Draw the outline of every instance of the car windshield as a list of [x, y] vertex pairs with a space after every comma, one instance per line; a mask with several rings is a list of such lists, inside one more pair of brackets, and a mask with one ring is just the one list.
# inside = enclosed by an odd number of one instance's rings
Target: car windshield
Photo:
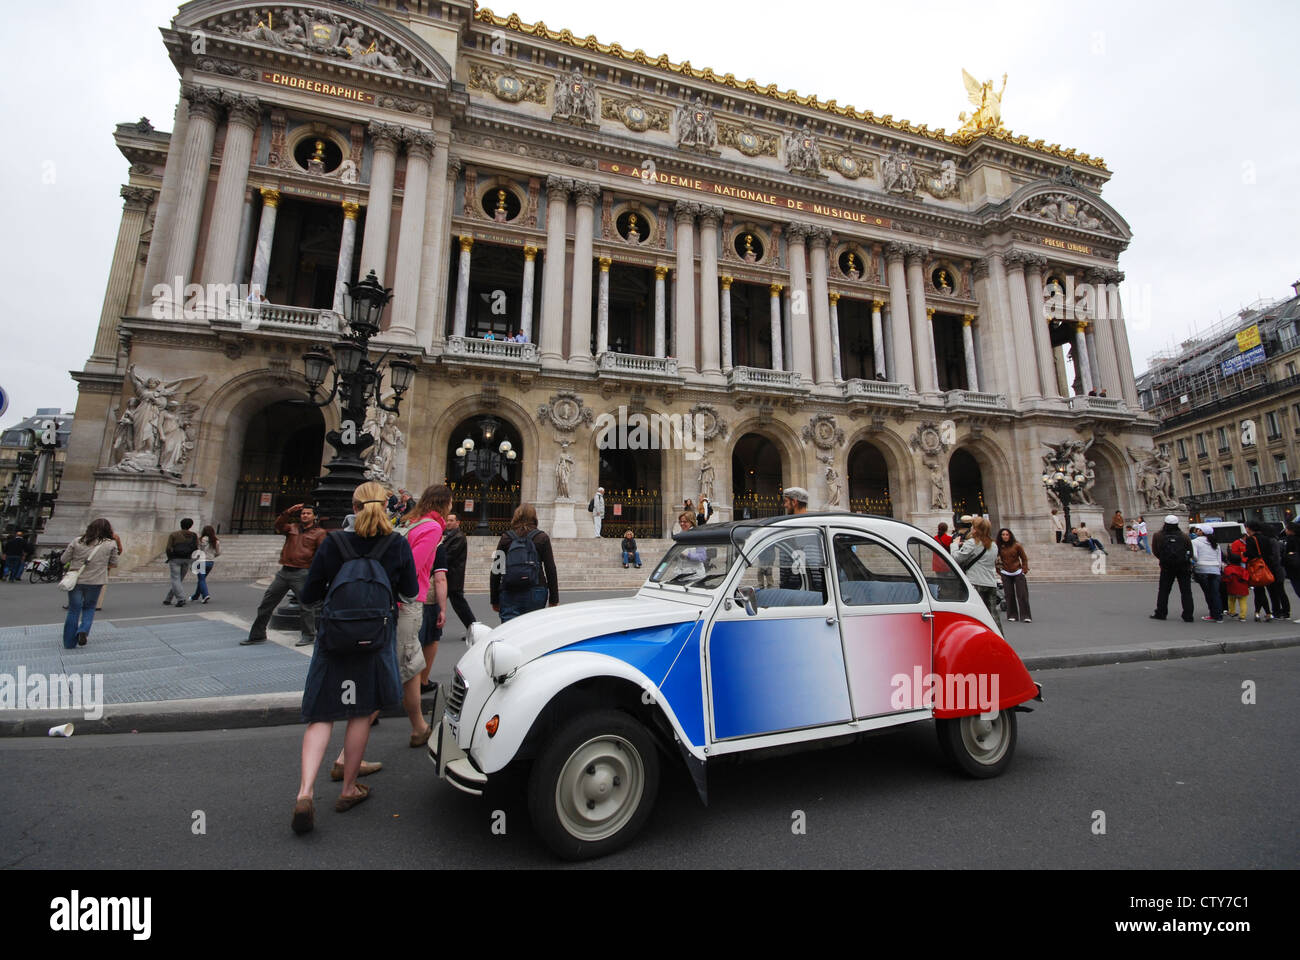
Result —
[[729, 542], [713, 544], [700, 543], [686, 544], [674, 544], [655, 568], [649, 579], [653, 584], [681, 586], [690, 589], [712, 590], [720, 586], [731, 568], [735, 559], [735, 547]]

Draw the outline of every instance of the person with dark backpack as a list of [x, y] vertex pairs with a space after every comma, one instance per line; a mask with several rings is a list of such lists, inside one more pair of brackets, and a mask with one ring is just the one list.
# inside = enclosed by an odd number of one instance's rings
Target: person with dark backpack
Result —
[[199, 545], [199, 536], [193, 532], [194, 521], [190, 518], [183, 518], [180, 523], [180, 529], [170, 534], [166, 546], [166, 555], [170, 577], [170, 587], [162, 605], [172, 605], [174, 597], [175, 607], [184, 607], [187, 596], [183, 587], [184, 576], [190, 567], [193, 556]]
[[334, 810], [344, 812], [368, 798], [369, 789], [356, 783], [357, 778], [377, 771], [381, 765], [363, 762], [373, 712], [398, 706], [403, 700], [396, 653], [397, 603], [417, 596], [419, 584], [410, 544], [394, 532], [385, 510], [388, 493], [381, 484], [370, 482], [357, 487], [352, 497], [356, 521], [352, 532], [337, 531], [327, 536], [314, 554], [299, 600], [308, 605], [324, 601], [316, 623], [317, 637], [304, 688], [302, 714], [307, 725], [302, 744], [300, 785], [291, 823], [295, 833], [303, 834], [314, 828], [314, 785], [336, 719], [347, 723], [342, 754], [330, 774], [344, 784]]
[[536, 509], [530, 504], [521, 504], [515, 511], [510, 527], [501, 538], [494, 555], [490, 583], [490, 597], [493, 610], [498, 611], [503, 623], [523, 614], [559, 603], [557, 575], [550, 539], [545, 532], [539, 530]]
[[1167, 618], [1169, 597], [1174, 581], [1178, 583], [1182, 608], [1182, 619], [1186, 622], [1194, 622], [1194, 603], [1191, 588], [1192, 558], [1192, 547], [1190, 539], [1179, 529], [1177, 516], [1171, 515], [1165, 517], [1165, 525], [1153, 538], [1153, 551], [1159, 561], [1160, 573], [1156, 608], [1150, 619], [1163, 620]]

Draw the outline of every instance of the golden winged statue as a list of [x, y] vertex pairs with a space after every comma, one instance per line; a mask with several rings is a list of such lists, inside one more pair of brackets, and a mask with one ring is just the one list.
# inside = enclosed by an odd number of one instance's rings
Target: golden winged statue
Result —
[[963, 78], [970, 102], [976, 109], [969, 117], [964, 111], [958, 118], [964, 123], [957, 133], [978, 133], [1005, 129], [1001, 121], [1001, 100], [1006, 87], [1007, 75], [1003, 74], [1001, 91], [994, 92], [992, 80], [982, 84], [963, 68]]

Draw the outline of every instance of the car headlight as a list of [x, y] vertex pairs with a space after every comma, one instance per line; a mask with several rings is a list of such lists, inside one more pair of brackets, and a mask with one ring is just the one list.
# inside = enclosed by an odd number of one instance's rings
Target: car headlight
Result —
[[489, 643], [485, 649], [484, 658], [484, 666], [487, 673], [495, 682], [500, 682], [506, 679], [517, 670], [522, 660], [522, 654], [519, 649], [507, 643], [498, 640]]
[[467, 648], [472, 648], [475, 644], [484, 640], [491, 634], [493, 628], [483, 623], [475, 621], [469, 626], [466, 637]]

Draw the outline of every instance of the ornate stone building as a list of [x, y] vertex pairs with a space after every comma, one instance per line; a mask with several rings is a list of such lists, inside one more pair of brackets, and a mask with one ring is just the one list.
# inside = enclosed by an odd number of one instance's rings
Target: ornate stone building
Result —
[[887, 512], [926, 527], [959, 511], [984, 512], [1026, 536], [1045, 534], [1048, 503], [1039, 480], [1045, 445], [1084, 439], [1096, 512], [1141, 507], [1129, 448], [1149, 448], [1153, 424], [1137, 403], [1116, 267], [1131, 231], [1100, 195], [1110, 175], [1102, 160], [1007, 132], [995, 118], [956, 135], [519, 21], [458, 0], [257, 5], [239, 0], [197, 0], [182, 7], [162, 35], [181, 82], [172, 133], [126, 123], [115, 134], [130, 169], [120, 233], [95, 345], [83, 372], [59, 520], [103, 512], [155, 550], [180, 515], [235, 531], [256, 529], [312, 486], [338, 409], [307, 406], [301, 353], [339, 332], [342, 282], [374, 270], [395, 293], [376, 345], [415, 354], [420, 372], [373, 461], [378, 473], [415, 490], [432, 480], [453, 480], [470, 529], [498, 529], [516, 501], [535, 502], [553, 536], [575, 536], [597, 483], [610, 490], [606, 530], [660, 536], [684, 499], [708, 492], [723, 519], [772, 513], [783, 486], [805, 486], [820, 506]]

